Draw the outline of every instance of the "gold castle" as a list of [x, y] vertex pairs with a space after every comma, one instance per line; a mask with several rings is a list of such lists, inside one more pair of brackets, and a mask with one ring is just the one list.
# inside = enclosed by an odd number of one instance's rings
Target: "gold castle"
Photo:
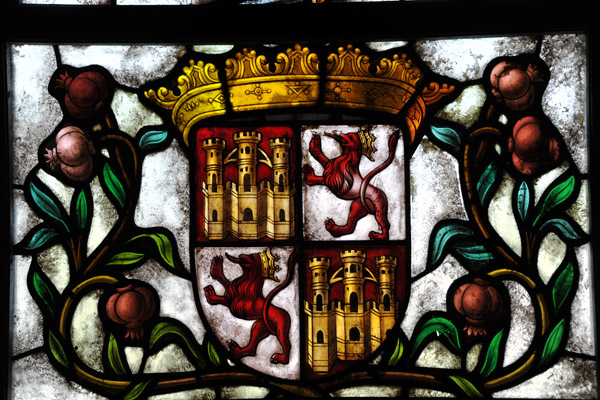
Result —
[[[388, 331], [392, 329], [396, 321], [399, 305], [395, 299], [395, 274], [397, 266], [397, 257], [389, 255], [378, 256], [374, 258], [376, 268], [378, 272], [378, 280], [369, 268], [365, 266], [366, 253], [359, 250], [345, 250], [338, 254], [343, 265], [328, 279], [328, 271], [331, 267], [331, 259], [327, 257], [314, 257], [309, 259], [308, 263], [312, 279], [311, 287], [312, 295], [312, 303], [306, 300], [304, 310], [308, 317], [307, 332], [307, 340], [308, 364], [315, 373], [328, 373], [336, 360], [362, 360], [374, 352], [384, 340]], [[337, 299], [330, 301], [330, 286], [340, 281], [343, 287], [343, 302]], [[373, 281], [377, 286], [377, 299], [365, 300], [365, 281]]]
[[[266, 237], [273, 239], [287, 239], [294, 235], [295, 227], [294, 197], [295, 191], [294, 183], [290, 181], [290, 169], [289, 152], [291, 145], [291, 139], [286, 137], [269, 138], [269, 145], [272, 150], [272, 159], [258, 146], [262, 139], [262, 133], [253, 131], [242, 131], [233, 134], [233, 142], [238, 146], [225, 156], [223, 155], [228, 143], [222, 138], [215, 137], [204, 139], [202, 145], [206, 155], [206, 180], [201, 183], [204, 202], [204, 234], [210, 240], [220, 240], [231, 234], [237, 238], [251, 240]], [[237, 162], [238, 183], [230, 181], [223, 182], [225, 164]], [[259, 161], [272, 169], [272, 180], [266, 179], [257, 184], [257, 169]]]

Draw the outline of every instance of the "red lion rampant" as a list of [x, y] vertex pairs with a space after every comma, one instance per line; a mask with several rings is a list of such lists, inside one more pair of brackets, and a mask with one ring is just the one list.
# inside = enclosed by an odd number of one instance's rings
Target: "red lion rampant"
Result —
[[338, 225], [329, 217], [325, 222], [325, 226], [332, 236], [339, 237], [354, 232], [357, 222], [368, 214], [373, 214], [381, 229], [381, 233], [373, 231], [369, 233], [370, 239], [388, 239], [390, 226], [387, 214], [388, 204], [387, 197], [384, 192], [369, 183], [373, 176], [389, 166], [394, 157], [399, 135], [398, 131], [390, 136], [389, 143], [390, 152], [386, 161], [374, 169], [363, 179], [359, 171], [359, 165], [361, 157], [364, 153], [360, 133], [353, 132], [341, 135], [325, 133], [325, 135], [336, 140], [342, 146], [342, 154], [333, 160], [328, 158], [322, 153], [320, 136], [314, 135], [310, 141], [309, 152], [323, 167], [324, 171], [322, 176], [317, 176], [311, 166], [305, 165], [303, 169], [305, 176], [305, 180], [308, 185], [325, 185], [338, 198], [352, 201], [346, 225]]
[[296, 257], [296, 250], [294, 250], [288, 260], [288, 273], [284, 282], [272, 290], [265, 299], [262, 293], [264, 281], [260, 252], [248, 255], [243, 254], [238, 257], [234, 257], [226, 253], [226, 257], [232, 262], [240, 265], [243, 270], [242, 275], [230, 282], [223, 274], [223, 258], [219, 256], [213, 258], [209, 274], [225, 288], [225, 296], [217, 295], [212, 285], [204, 287], [206, 299], [210, 305], [219, 304], [227, 306], [235, 317], [247, 320], [256, 320], [251, 329], [251, 335], [248, 345], [241, 347], [235, 340], [230, 340], [228, 344], [233, 357], [239, 358], [256, 355], [257, 345], [270, 334], [275, 335], [281, 345], [283, 352], [272, 354], [271, 363], [288, 364], [291, 344], [289, 339], [290, 317], [286, 311], [271, 304], [271, 301], [275, 295], [288, 286], [292, 279]]

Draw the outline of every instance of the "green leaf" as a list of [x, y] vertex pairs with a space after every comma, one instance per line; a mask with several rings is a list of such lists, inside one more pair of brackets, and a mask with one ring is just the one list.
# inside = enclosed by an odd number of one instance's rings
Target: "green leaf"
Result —
[[111, 332], [108, 342], [107, 355], [109, 365], [113, 371], [118, 375], [127, 375], [127, 368], [123, 362], [118, 342]]
[[448, 223], [448, 221], [444, 221], [443, 223], [436, 226], [433, 230], [431, 235], [432, 239], [432, 243], [427, 263], [428, 267], [432, 267], [441, 261], [443, 255], [444, 255], [449, 243], [459, 238], [469, 236], [473, 234], [473, 231], [462, 223]]
[[521, 221], [525, 221], [530, 207], [531, 197], [531, 187], [526, 183], [528, 182], [524, 181], [519, 185], [516, 196], [516, 200], [517, 212], [521, 219]]
[[552, 288], [552, 295], [554, 310], [556, 313], [561, 308], [573, 288], [574, 276], [574, 267], [572, 263], [568, 262], [564, 269], [560, 273], [557, 278]]
[[441, 146], [450, 153], [456, 157], [460, 154], [461, 138], [457, 131], [449, 127], [438, 127], [432, 126], [431, 130], [433, 137], [439, 141]]
[[504, 332], [504, 328], [496, 334], [490, 343], [488, 347], [485, 360], [481, 370], [480, 374], [482, 378], [486, 378], [494, 371], [496, 367], [498, 362], [499, 351], [501, 340]]
[[481, 204], [486, 204], [490, 201], [493, 194], [492, 189], [499, 176], [497, 163], [493, 159], [486, 168], [479, 179], [477, 186], [477, 190], [478, 194]]
[[549, 335], [544, 346], [539, 365], [540, 368], [544, 367], [549, 364], [554, 357], [557, 353], [560, 347], [564, 332], [565, 321], [563, 318], [553, 329]]
[[135, 385], [123, 398], [123, 400], [134, 400], [140, 398], [143, 394], [147, 387], [151, 382], [149, 381], [143, 381], [145, 382], [140, 382]]
[[152, 331], [150, 337], [150, 350], [154, 351], [158, 351], [159, 345], [162, 346], [178, 341], [183, 345], [188, 354], [192, 356], [192, 362], [201, 369], [203, 369], [207, 366], [204, 358], [201, 353], [200, 347], [191, 332], [182, 324], [178, 321], [164, 321], [157, 324]]
[[86, 227], [88, 216], [88, 201], [84, 190], [80, 190], [78, 194], [75, 209], [75, 213], [79, 229], [83, 229]]
[[42, 309], [43, 313], [48, 316], [52, 321], [56, 316], [57, 307], [56, 304], [56, 300], [59, 294], [51, 280], [44, 274], [36, 263], [33, 261], [30, 269], [29, 278], [35, 294], [34, 298], [38, 304]]
[[130, 252], [122, 252], [112, 257], [106, 264], [107, 266], [114, 265], [129, 265], [134, 264], [144, 259], [145, 255], [140, 253]]
[[30, 185], [30, 191], [31, 197], [36, 205], [42, 213], [59, 223], [59, 225], [65, 228], [66, 232], [69, 232], [69, 228], [64, 221], [62, 212], [57, 199], [52, 194], [49, 188], [48, 188], [40, 182], [35, 183], [31, 180]]
[[105, 163], [103, 170], [103, 178], [106, 185], [110, 192], [118, 203], [122, 209], [125, 204], [126, 195], [122, 184], [118, 178], [114, 173], [108, 163]]
[[469, 381], [466, 378], [458, 376], [449, 376], [449, 378], [453, 380], [463, 391], [468, 397], [473, 398], [482, 398], [484, 397], [482, 393]]
[[388, 361], [388, 365], [391, 366], [395, 366], [401, 358], [403, 353], [404, 347], [402, 342], [400, 338], [398, 338], [396, 346], [394, 351], [392, 355]]
[[207, 351], [209, 358], [211, 361], [215, 366], [219, 366], [220, 364], [220, 358], [214, 346], [211, 341], [207, 341]]
[[414, 330], [418, 333], [412, 347], [409, 358], [412, 359], [416, 353], [421, 347], [424, 342], [429, 336], [434, 334], [438, 337], [446, 340], [449, 345], [457, 351], [459, 351], [461, 347], [457, 329], [453, 323], [447, 319], [442, 317], [434, 317], [427, 321], [419, 328]]
[[555, 185], [548, 193], [543, 201], [533, 225], [536, 226], [539, 221], [550, 211], [568, 200], [573, 195], [576, 182], [575, 178], [572, 174], [569, 178]]
[[168, 138], [168, 131], [148, 131], [141, 136], [139, 140], [139, 145], [140, 149], [144, 150], [148, 150], [151, 148], [159, 146]]
[[585, 239], [586, 235], [580, 227], [573, 221], [569, 219], [563, 218], [555, 218], [547, 221], [539, 228], [540, 232], [551, 231], [555, 231], [561, 239], [568, 243], [579, 242]]
[[61, 343], [53, 333], [50, 329], [49, 332], [49, 338], [48, 342], [51, 352], [54, 357], [59, 363], [65, 367], [68, 367], [68, 359]]
[[[58, 232], [52, 228], [41, 225], [39, 225], [31, 230], [33, 233], [25, 245], [19, 245], [25, 250], [31, 251], [36, 250], [41, 250], [48, 243], [54, 238], [58, 237]], [[23, 243], [26, 241], [24, 239]]]
[[155, 244], [161, 259], [164, 264], [180, 273], [187, 273], [184, 267], [178, 261], [176, 264], [173, 247], [171, 239], [164, 234], [160, 233], [148, 233], [146, 234], [137, 235], [126, 242], [126, 243], [130, 243], [139, 239], [143, 238], [147, 238], [152, 239]]

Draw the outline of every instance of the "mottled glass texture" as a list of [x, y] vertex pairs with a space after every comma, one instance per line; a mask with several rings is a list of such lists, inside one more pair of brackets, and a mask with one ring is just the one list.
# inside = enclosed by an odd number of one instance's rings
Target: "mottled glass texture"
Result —
[[[504, 329], [495, 331], [499, 341], [463, 341], [459, 352], [447, 338], [453, 324], [435, 330], [440, 340], [427, 340], [413, 361], [413, 368], [443, 369], [444, 385], [430, 382], [422, 387], [416, 382], [369, 380], [321, 390], [321, 394], [343, 397], [372, 396], [395, 397], [401, 395], [420, 397], [490, 393], [499, 398], [597, 398], [597, 380], [592, 248], [588, 240], [582, 240], [590, 231], [589, 154], [586, 89], [588, 82], [585, 35], [568, 34], [545, 36], [368, 43], [369, 51], [405, 48], [434, 73], [455, 81], [461, 92], [434, 112], [429, 129], [405, 157], [408, 229], [392, 239], [410, 240], [409, 297], [398, 324], [404, 349], [396, 358], [386, 350], [369, 363], [394, 368], [399, 360], [404, 361], [428, 314], [447, 321], [445, 313], [457, 304], [450, 294], [470, 271], [461, 252], [440, 251], [439, 260], [431, 264], [433, 235], [445, 220], [465, 221], [473, 218], [472, 210], [465, 205], [462, 158], [454, 156], [452, 144], [431, 132], [444, 126], [466, 131], [477, 125], [483, 108], [490, 103], [486, 67], [498, 58], [535, 53], [548, 66], [549, 78], [539, 105], [563, 140], [567, 157], [532, 180], [521, 180], [506, 168], [483, 209], [489, 227], [517, 257], [525, 257], [519, 217], [518, 196], [528, 190], [532, 205], [551, 198], [545, 188], [568, 188], [567, 182], [557, 187], [565, 173], [575, 168], [578, 191], [563, 212], [568, 216], [540, 241], [534, 281], [522, 274], [499, 282], [500, 291], [510, 299]], [[154, 288], [138, 318], [159, 318], [171, 335], [183, 337], [146, 356], [147, 342], [118, 349], [119, 363], [103, 358], [115, 332], [107, 329], [104, 303], [113, 304], [118, 315], [120, 291], [113, 303], [106, 298], [107, 287], [99, 286], [84, 293], [66, 315], [71, 321], [67, 336], [74, 354], [56, 336], [48, 337], [44, 327], [45, 309], [66, 290], [72, 290], [73, 260], [64, 247], [42, 234], [32, 238], [30, 232], [52, 217], [32, 209], [31, 184], [50, 189], [55, 209], [77, 210], [78, 186], [68, 185], [44, 169], [38, 169], [35, 179], [27, 176], [46, 158], [37, 155], [41, 145], [63, 120], [61, 105], [48, 92], [48, 85], [61, 62], [75, 68], [96, 64], [107, 70], [117, 84], [109, 106], [123, 136], [140, 139], [142, 127], [152, 127], [147, 132], [175, 131], [169, 118], [139, 100], [142, 86], [171, 74], [186, 53], [184, 46], [85, 46], [16, 44], [9, 47], [9, 76], [12, 170], [12, 240], [15, 245], [28, 241], [31, 248], [44, 239], [53, 243], [37, 253], [14, 254], [11, 269], [11, 355], [9, 397], [16, 399], [100, 399], [106, 396], [97, 393], [68, 360], [73, 357], [90, 369], [115, 378], [167, 372], [172, 379], [192, 371], [203, 370], [190, 343], [207, 344], [210, 328], [200, 314], [195, 285], [186, 274], [213, 257], [212, 249], [199, 250], [193, 238], [192, 183], [196, 168], [183, 141], [174, 140], [144, 155], [132, 218], [140, 233], [152, 232], [150, 243], [154, 257], [134, 259], [141, 250], [129, 250], [126, 256], [135, 268], [124, 270], [119, 279], [146, 283]], [[235, 377], [202, 387], [182, 387], [177, 392], [138, 385], [119, 389], [133, 397], [138, 391], [158, 399], [201, 398], [260, 398], [285, 392], [286, 386]], [[92, 257], [122, 216], [117, 190], [106, 191], [113, 180], [107, 171], [92, 177], [83, 196], [93, 204], [93, 215], [77, 220], [88, 229], [86, 255]], [[504, 379], [498, 371], [514, 366], [527, 375], [527, 380], [494, 388], [495, 381], [473, 380], [489, 386], [474, 386], [466, 377], [485, 375]], [[536, 287], [547, 285], [556, 315], [537, 307]], [[197, 52], [219, 56], [234, 46], [196, 46]], [[225, 352], [207, 353], [220, 369], [235, 364], [235, 359], [214, 361]], [[171, 259], [166, 254], [175, 254], [173, 264], [180, 262], [183, 273], [173, 273], [168, 269]], [[159, 317], [150, 317], [153, 312], [151, 296], [160, 300]], [[494, 351], [494, 343], [503, 349], [500, 359], [483, 358]], [[309, 212], [320, 225], [318, 204], [311, 203]], [[498, 275], [514, 272], [509, 265], [498, 265]], [[171, 248], [161, 247], [157, 238], [168, 238]], [[53, 289], [39, 289], [42, 281], [52, 282]], [[300, 301], [300, 295], [286, 294], [288, 301]], [[570, 276], [566, 260], [578, 267]], [[500, 155], [509, 150], [504, 144], [496, 146]], [[501, 125], [508, 117], [501, 113], [495, 124]], [[209, 318], [214, 323], [224, 317], [217, 313]], [[469, 307], [464, 301], [457, 307], [463, 311]], [[562, 304], [569, 304], [570, 311], [559, 310]], [[286, 260], [291, 250], [287, 249], [280, 258]], [[35, 263], [38, 278], [31, 276]], [[386, 143], [376, 143], [384, 151]], [[118, 4], [143, 3], [122, 1]]]

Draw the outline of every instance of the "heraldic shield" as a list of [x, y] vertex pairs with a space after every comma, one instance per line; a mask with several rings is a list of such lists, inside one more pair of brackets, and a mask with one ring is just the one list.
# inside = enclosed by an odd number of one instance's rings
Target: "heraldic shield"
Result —
[[387, 340], [399, 328], [408, 298], [408, 273], [404, 150], [401, 129], [387, 125], [300, 125], [296, 126], [269, 126], [201, 128], [195, 133], [195, 159], [193, 201], [196, 250], [197, 297], [201, 316], [210, 332], [229, 357], [229, 362], [243, 365], [261, 373], [289, 380], [317, 379], [343, 373], [359, 363], [368, 363], [377, 357]]

